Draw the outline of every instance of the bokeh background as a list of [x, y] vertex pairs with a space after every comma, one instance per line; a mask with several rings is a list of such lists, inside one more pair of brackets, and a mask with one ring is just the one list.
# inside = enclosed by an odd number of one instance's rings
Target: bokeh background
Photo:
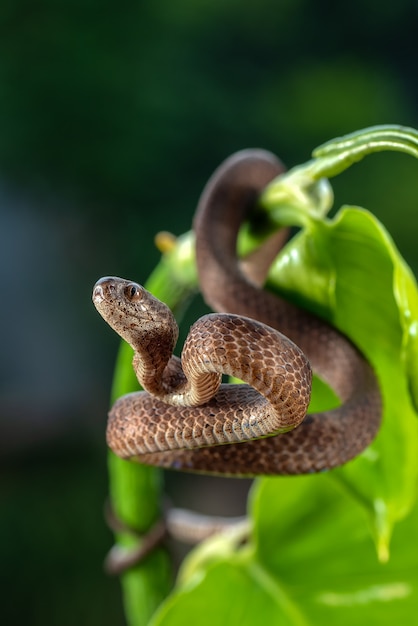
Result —
[[[91, 303], [91, 287], [101, 275], [114, 274], [145, 281], [160, 257], [153, 243], [154, 233], [163, 229], [179, 234], [189, 229], [196, 202], [206, 179], [223, 158], [239, 148], [258, 146], [273, 150], [290, 166], [308, 159], [313, 148], [327, 139], [371, 125], [389, 122], [418, 127], [418, 3], [407, 0], [386, 3], [368, 0], [337, 3], [331, 0], [209, 0], [160, 0], [146, 2], [95, 0], [2, 0], [0, 7], [0, 281], [1, 297], [0, 522], [1, 620], [3, 624], [124, 625], [118, 582], [103, 575], [102, 560], [112, 540], [101, 515], [108, 488], [104, 430], [117, 338], [100, 319]], [[417, 230], [418, 164], [406, 156], [392, 153], [373, 156], [335, 180], [336, 203], [360, 204], [374, 211], [388, 227], [412, 268], [418, 272]], [[185, 493], [205, 493], [205, 479], [193, 477], [178, 485], [169, 477], [168, 484], [181, 503]], [[217, 482], [215, 512], [239, 512], [222, 501], [223, 481]], [[234, 488], [238, 494], [246, 490], [237, 481]], [[199, 302], [189, 315], [197, 315], [202, 306]]]

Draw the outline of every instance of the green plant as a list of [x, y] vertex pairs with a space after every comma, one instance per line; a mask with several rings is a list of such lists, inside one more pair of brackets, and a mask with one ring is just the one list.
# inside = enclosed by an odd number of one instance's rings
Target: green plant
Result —
[[[282, 251], [270, 270], [267, 287], [324, 316], [357, 344], [373, 364], [381, 384], [385, 408], [382, 428], [375, 442], [364, 453], [344, 467], [322, 475], [258, 479], [253, 486], [248, 507], [251, 528], [248, 542], [242, 546], [240, 533], [231, 532], [215, 536], [196, 548], [183, 564], [174, 590], [170, 592], [169, 564], [163, 547], [154, 551], [148, 558], [122, 576], [127, 618], [130, 625], [176, 626], [192, 621], [197, 624], [241, 624], [314, 625], [326, 623], [357, 624], [407, 623], [418, 606], [418, 559], [413, 548], [418, 519], [418, 509], [415, 505], [418, 468], [418, 293], [415, 280], [383, 226], [365, 209], [343, 206], [331, 220], [327, 216], [334, 198], [328, 180], [365, 156], [379, 150], [397, 150], [418, 157], [418, 131], [396, 126], [381, 126], [360, 131], [328, 143], [315, 150], [312, 160], [289, 171], [266, 188], [260, 203], [271, 229], [293, 224], [302, 228]], [[159, 470], [124, 462], [110, 454], [109, 461], [112, 503], [119, 518], [140, 532], [146, 532], [159, 516], [161, 482]], [[178, 318], [198, 287], [194, 263], [193, 236], [189, 233], [179, 238], [148, 280], [147, 288], [173, 308]], [[112, 395], [113, 399], [138, 387], [131, 368], [131, 349], [123, 343], [120, 350]], [[266, 233], [257, 233], [250, 223], [241, 231], [240, 248], [244, 254], [259, 244]], [[316, 380], [311, 409], [325, 408], [329, 399], [329, 390]], [[135, 541], [127, 532], [117, 535], [118, 545], [128, 549]]]

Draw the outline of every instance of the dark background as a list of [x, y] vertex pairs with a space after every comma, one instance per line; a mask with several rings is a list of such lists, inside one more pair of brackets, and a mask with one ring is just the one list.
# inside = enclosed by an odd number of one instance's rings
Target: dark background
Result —
[[[389, 122], [418, 127], [417, 43], [418, 3], [405, 0], [383, 3], [376, 0], [354, 0], [349, 3], [303, 0], [213, 0], [203, 3], [187, 0], [145, 2], [93, 0], [3, 0], [0, 5], [0, 274], [1, 308], [0, 521], [1, 621], [5, 624], [124, 624], [117, 582], [102, 574], [102, 559], [112, 540], [101, 516], [108, 489], [104, 432], [112, 371], [118, 340], [97, 315], [91, 303], [91, 287], [101, 275], [116, 274], [144, 282], [160, 257], [153, 244], [153, 234], [162, 229], [179, 234], [188, 229], [201, 188], [217, 163], [239, 148], [258, 146], [273, 150], [290, 166], [307, 160], [313, 147], [336, 136], [371, 125]], [[391, 153], [373, 156], [335, 180], [336, 203], [358, 203], [374, 211], [388, 227], [411, 266], [418, 271], [416, 203], [418, 164], [406, 156]], [[204, 479], [194, 477], [181, 483], [180, 502], [187, 491], [204, 494]]]

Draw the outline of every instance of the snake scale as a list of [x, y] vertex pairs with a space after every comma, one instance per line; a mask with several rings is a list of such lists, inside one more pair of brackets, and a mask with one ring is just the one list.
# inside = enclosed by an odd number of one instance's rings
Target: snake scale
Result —
[[[323, 471], [345, 463], [360, 453], [374, 438], [379, 428], [382, 410], [379, 386], [371, 366], [348, 339], [322, 320], [263, 289], [262, 284], [271, 262], [283, 244], [284, 236], [281, 232], [273, 236], [243, 264], [237, 259], [236, 244], [239, 228], [251, 214], [264, 187], [285, 170], [275, 156], [263, 150], [245, 150], [232, 155], [216, 170], [203, 191], [194, 220], [197, 265], [202, 292], [206, 301], [217, 313], [206, 315], [193, 324], [184, 345], [181, 359], [173, 355], [178, 333], [177, 325], [169, 308], [135, 282], [113, 277], [100, 278], [93, 289], [93, 302], [102, 316], [135, 350], [133, 367], [144, 391], [129, 394], [116, 401], [109, 414], [107, 441], [111, 449], [120, 457], [173, 469], [236, 476], [299, 474]], [[306, 415], [310, 399], [312, 370], [334, 390], [342, 403], [327, 412]], [[232, 375], [244, 382], [237, 385], [220, 383], [222, 374]]]

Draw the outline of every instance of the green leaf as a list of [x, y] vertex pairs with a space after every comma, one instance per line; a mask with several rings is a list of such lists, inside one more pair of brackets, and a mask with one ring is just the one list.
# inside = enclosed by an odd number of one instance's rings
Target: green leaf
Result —
[[388, 559], [390, 537], [395, 522], [408, 514], [415, 501], [415, 489], [418, 473], [417, 401], [418, 397], [418, 296], [416, 281], [386, 230], [373, 215], [361, 208], [343, 207], [332, 221], [325, 216], [331, 206], [329, 191], [322, 176], [334, 176], [370, 153], [388, 149], [418, 156], [418, 130], [388, 125], [369, 128], [331, 141], [315, 150], [313, 160], [295, 168], [271, 183], [264, 192], [261, 203], [267, 215], [276, 226], [293, 224], [302, 226], [302, 230], [282, 252], [271, 269], [268, 283], [270, 287], [323, 317], [352, 339], [374, 366], [384, 397], [384, 412], [382, 428], [375, 442], [355, 460], [333, 473], [370, 511], [379, 558]]
[[410, 392], [417, 383], [416, 371], [418, 356], [416, 331], [418, 320], [418, 294], [415, 281], [387, 232], [374, 216], [364, 210], [346, 207], [332, 220], [315, 220], [290, 243], [277, 260], [270, 273], [269, 284], [323, 315], [358, 345], [373, 365], [378, 376], [384, 399], [383, 423], [377, 439], [365, 453], [334, 473], [360, 498], [373, 514], [377, 546], [381, 559], [387, 558], [391, 531], [394, 523], [409, 512], [415, 501], [415, 486], [418, 474], [418, 425], [414, 397]]
[[151, 626], [181, 626], [192, 621], [200, 626], [230, 626], [235, 623], [244, 626], [254, 626], [262, 623], [280, 626], [308, 626], [299, 610], [274, 578], [253, 559], [237, 559], [223, 560], [207, 568], [200, 577], [196, 576], [191, 582], [169, 600], [151, 623]]
[[332, 479], [329, 474], [303, 477], [268, 479], [263, 480], [255, 492], [252, 506], [255, 526], [254, 531], [257, 557], [263, 565], [286, 589], [289, 596], [307, 616], [310, 624], [370, 624], [409, 623], [418, 601], [418, 571], [415, 551], [411, 549], [416, 533], [418, 518], [417, 506], [409, 517], [397, 526], [393, 540], [393, 554], [389, 563], [383, 564], [378, 561], [365, 523], [363, 510]]
[[199, 568], [194, 554], [194, 568], [164, 604], [151, 622], [152, 626], [179, 626], [192, 620], [200, 626], [225, 625], [255, 626], [259, 624], [294, 626], [322, 626], [328, 624], [370, 626], [398, 623], [409, 623], [418, 603], [418, 570], [413, 546], [418, 522], [418, 508], [396, 528], [393, 543], [393, 557], [389, 563], [383, 564], [378, 561], [365, 521], [365, 513], [328, 474], [312, 477], [272, 478], [261, 480], [250, 501], [254, 526], [252, 547], [236, 547], [235, 552], [228, 551], [216, 560], [207, 560], [208, 548], [200, 549], [204, 554]]

